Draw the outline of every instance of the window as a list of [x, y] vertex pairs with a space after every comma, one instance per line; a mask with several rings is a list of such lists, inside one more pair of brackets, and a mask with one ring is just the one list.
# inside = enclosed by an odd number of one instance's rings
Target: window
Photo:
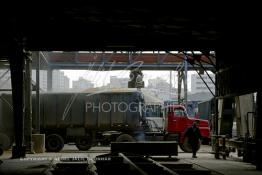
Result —
[[175, 113], [176, 116], [181, 117], [185, 116], [185, 113], [183, 109], [175, 109], [174, 113]]
[[181, 117], [186, 116], [186, 114], [183, 108], [178, 108], [172, 109], [174, 108], [169, 108], [168, 111], [169, 115], [171, 112], [174, 116]]

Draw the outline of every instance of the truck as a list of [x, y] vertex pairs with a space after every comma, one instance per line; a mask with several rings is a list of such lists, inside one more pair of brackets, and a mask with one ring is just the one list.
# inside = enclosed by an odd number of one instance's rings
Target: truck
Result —
[[[209, 124], [208, 120], [204, 120], [195, 118], [190, 118], [187, 113], [186, 110], [185, 106], [181, 105], [168, 105], [164, 107], [165, 126], [166, 136], [166, 140], [177, 140], [181, 149], [186, 152], [192, 152], [192, 150], [189, 144], [189, 142], [188, 138], [184, 136], [186, 129], [189, 127], [197, 120], [199, 121], [199, 127], [201, 135], [203, 140], [210, 140], [210, 131]], [[200, 141], [199, 143], [199, 149], [200, 147]]]
[[[44, 93], [40, 94], [40, 133], [45, 133], [45, 146], [47, 151], [52, 152], [57, 152], [63, 149], [65, 143], [74, 143], [79, 150], [87, 150], [92, 146], [98, 144], [107, 144], [113, 141], [133, 141], [138, 137], [143, 129], [142, 124], [143, 122], [142, 107], [144, 100], [141, 92], [132, 90], [109, 90], [109, 91], [77, 93]], [[2, 94], [0, 101], [0, 118], [1, 122], [0, 127], [0, 133], [3, 137], [5, 141], [5, 148], [8, 144], [12, 144], [14, 135], [13, 130], [12, 107], [12, 103], [11, 94]], [[34, 133], [36, 126], [36, 114], [35, 105], [33, 105], [32, 111], [33, 125], [32, 123]], [[33, 93], [32, 98], [32, 103], [35, 104], [35, 96]]]
[[[178, 141], [180, 147], [183, 151], [188, 152], [192, 152], [191, 148], [188, 142], [188, 138], [184, 137], [185, 132], [188, 127], [192, 126], [193, 122], [197, 120], [199, 121], [199, 127], [201, 134], [202, 138], [199, 143], [199, 149], [201, 143], [204, 144], [209, 144], [211, 140], [210, 131], [210, 124], [208, 120], [196, 118], [197, 115], [193, 117], [192, 116], [190, 117], [184, 105], [180, 105], [176, 102], [164, 101], [164, 103], [160, 103], [160, 102], [156, 100], [159, 103], [155, 103], [153, 104], [149, 103], [149, 107], [147, 107], [147, 110], [151, 110], [150, 115], [146, 115], [146, 118], [150, 120], [151, 126], [155, 126], [154, 128], [158, 128], [162, 131], [163, 137], [163, 139], [169, 141], [173, 140]], [[158, 130], [158, 134], [154, 134], [159, 137], [160, 133]], [[153, 130], [157, 133], [157, 129]], [[146, 105], [148, 104], [147, 102]]]
[[[99, 145], [107, 145], [114, 141], [120, 142], [143, 141], [151, 141], [174, 140], [178, 141], [181, 148], [187, 152], [191, 152], [187, 139], [183, 137], [183, 132], [193, 123], [194, 119], [189, 118], [185, 108], [180, 105], [169, 105], [164, 108], [160, 101], [158, 101], [147, 94], [133, 89], [116, 89], [118, 90], [96, 91], [92, 91], [77, 93], [44, 93], [40, 94], [40, 133], [45, 133], [45, 146], [47, 151], [52, 152], [58, 152], [63, 149], [65, 143], [74, 143], [79, 150], [88, 150], [92, 146]], [[10, 94], [2, 94], [0, 97], [0, 137], [6, 148], [13, 143], [13, 135], [12, 102]], [[203, 138], [209, 138], [209, 133], [208, 122], [204, 120], [200, 120], [200, 128]], [[36, 126], [36, 116], [35, 105], [33, 105], [32, 111], [33, 125], [33, 133]], [[35, 104], [36, 96], [32, 94], [32, 103]]]

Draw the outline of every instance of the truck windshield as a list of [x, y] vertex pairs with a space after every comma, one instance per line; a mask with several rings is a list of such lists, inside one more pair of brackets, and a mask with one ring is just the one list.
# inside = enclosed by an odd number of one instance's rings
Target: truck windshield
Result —
[[181, 116], [179, 117], [185, 116], [185, 113], [183, 109], [175, 109], [174, 114], [177, 116]]
[[169, 116], [171, 114], [175, 116], [181, 117], [186, 116], [186, 114], [183, 108], [169, 108], [168, 111]]

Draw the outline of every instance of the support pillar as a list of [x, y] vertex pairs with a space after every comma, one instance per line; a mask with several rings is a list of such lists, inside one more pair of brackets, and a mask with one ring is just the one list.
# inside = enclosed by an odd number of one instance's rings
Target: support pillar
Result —
[[33, 151], [32, 142], [32, 103], [31, 78], [31, 67], [32, 61], [28, 52], [26, 55], [25, 53], [25, 83], [24, 88], [25, 98], [25, 113], [24, 126], [26, 151], [30, 153], [34, 152]]
[[179, 69], [178, 74], [178, 104], [182, 103], [181, 102], [181, 93], [182, 79], [182, 73]]
[[169, 91], [169, 98], [171, 101], [172, 96], [171, 92], [172, 94], [172, 70], [170, 70], [170, 77], [168, 78], [170, 78], [169, 82], [170, 80]]
[[[35, 106], [36, 104], [36, 113], [35, 118], [36, 116], [35, 123], [35, 129], [36, 133], [40, 133], [40, 92], [39, 94], [40, 86], [39, 82], [40, 78], [40, 70], [39, 72], [40, 68], [40, 53], [39, 51], [36, 55], [35, 60], [36, 58], [36, 102]], [[52, 88], [52, 85], [51, 86]]]
[[13, 50], [12, 51], [9, 60], [10, 64], [11, 76], [12, 90], [13, 110], [14, 126], [15, 146], [13, 146], [12, 151], [12, 158], [20, 158], [25, 156], [24, 136], [24, 107], [23, 92], [24, 68], [24, 54], [22, 46], [18, 46]]
[[184, 104], [187, 110], [187, 73], [188, 69], [187, 56], [185, 56], [184, 67], [184, 80], [183, 78], [184, 86]]
[[255, 135], [256, 143], [256, 166], [257, 170], [262, 170], [262, 139], [262, 108], [262, 91], [258, 91], [260, 92], [257, 92], [257, 111], [256, 128], [256, 137]]

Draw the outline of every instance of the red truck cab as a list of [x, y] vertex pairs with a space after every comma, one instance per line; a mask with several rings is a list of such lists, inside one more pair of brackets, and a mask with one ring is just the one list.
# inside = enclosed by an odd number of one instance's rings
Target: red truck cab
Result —
[[203, 120], [195, 118], [191, 118], [187, 116], [186, 108], [182, 105], [169, 105], [164, 108], [165, 123], [165, 130], [169, 138], [174, 138], [174, 135], [176, 137], [182, 150], [187, 152], [191, 152], [190, 146], [188, 144], [188, 140], [184, 136], [184, 134], [187, 128], [191, 126], [195, 120], [199, 120], [199, 127], [202, 138], [203, 141], [210, 140], [210, 131], [209, 124], [208, 120]]

